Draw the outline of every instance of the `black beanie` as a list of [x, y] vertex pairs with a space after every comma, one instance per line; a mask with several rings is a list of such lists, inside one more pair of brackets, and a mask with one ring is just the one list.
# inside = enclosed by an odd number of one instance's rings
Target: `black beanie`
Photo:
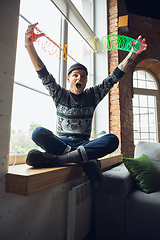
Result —
[[88, 73], [87, 68], [83, 65], [79, 63], [76, 63], [74, 64], [69, 68], [68, 73], [68, 77], [69, 75], [72, 71], [77, 69], [81, 69], [85, 71], [86, 71], [86, 75], [88, 75]]

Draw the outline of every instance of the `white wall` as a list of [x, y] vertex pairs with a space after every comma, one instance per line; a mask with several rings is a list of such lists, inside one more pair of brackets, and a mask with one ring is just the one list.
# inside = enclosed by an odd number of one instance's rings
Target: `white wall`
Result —
[[13, 87], [14, 66], [15, 62], [16, 44], [17, 33], [18, 23], [19, 0], [14, 1], [9, 0], [5, 1], [1, 1], [0, 6], [0, 141], [0, 176], [2, 177], [6, 174], [8, 163], [8, 154], [10, 133], [11, 111], [11, 107]]
[[[95, 0], [95, 31], [96, 35], [100, 40], [103, 36], [107, 36], [107, 1], [105, 0]], [[109, 132], [109, 99], [109, 94], [107, 94], [107, 95], [100, 103], [96, 109], [96, 127], [97, 133], [98, 133], [105, 130], [108, 134]], [[98, 84], [102, 82], [108, 75], [108, 53], [109, 52], [105, 51], [104, 52], [100, 52], [97, 54], [95, 54], [95, 64], [96, 84]]]
[[5, 191], [5, 183], [8, 164], [9, 145], [10, 135], [11, 110], [12, 104], [12, 98], [14, 75], [14, 71], [16, 48], [16, 43], [18, 26], [19, 4], [19, 0], [1, 0], [0, 3], [0, 240], [66, 240], [67, 220], [68, 190], [84, 181], [84, 178], [75, 180], [59, 186], [25, 197], [7, 193]]

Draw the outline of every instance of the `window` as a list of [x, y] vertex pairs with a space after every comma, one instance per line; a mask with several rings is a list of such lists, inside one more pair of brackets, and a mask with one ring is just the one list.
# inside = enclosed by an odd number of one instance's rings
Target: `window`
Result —
[[85, 20], [89, 26], [90, 26], [93, 31], [94, 29], [93, 20], [92, 16], [93, 18], [93, 10], [94, 0], [71, 0], [72, 2], [75, 6], [79, 12]]
[[[42, 126], [50, 129], [56, 134], [56, 123], [55, 116], [56, 110], [52, 100], [49, 96], [47, 91], [44, 87], [41, 82], [38, 78], [37, 74], [32, 64], [24, 45], [24, 37], [25, 31], [29, 24], [26, 20], [27, 18], [31, 23], [39, 22], [39, 26], [46, 34], [50, 34], [50, 38], [54, 37], [54, 40], [58, 42], [60, 41], [60, 34], [61, 14], [53, 4], [49, 1], [45, 1], [45, 6], [44, 1], [34, 0], [36, 1], [26, 0], [21, 0], [20, 10], [19, 25], [17, 45], [16, 64], [15, 68], [14, 85], [13, 99], [12, 110], [11, 133], [10, 150], [10, 154], [16, 154], [27, 153], [31, 149], [36, 147], [36, 146], [31, 139], [31, 134], [34, 128], [38, 126]], [[42, 42], [35, 44], [38, 53], [50, 72], [58, 79], [59, 75], [59, 62], [58, 55], [49, 56], [43, 49], [43, 44], [41, 47]], [[51, 31], [54, 22], [56, 22], [56, 27]], [[47, 11], [44, 11], [44, 8], [47, 8]], [[21, 15], [26, 17], [22, 19]], [[48, 109], [52, 109], [52, 111], [48, 111]], [[38, 7], [37, 11], [34, 10]], [[32, 5], [32, 8], [28, 7]]]
[[151, 74], [145, 71], [139, 70], [140, 71], [135, 71], [133, 75], [133, 87], [137, 88], [148, 89], [152, 89], [156, 90], [158, 89], [157, 86], [156, 82]]
[[133, 104], [134, 126], [134, 140], [135, 146], [139, 141], [158, 142], [158, 121], [157, 106], [158, 92], [158, 88], [156, 82], [154, 78], [150, 73], [143, 70], [139, 70], [134, 72], [133, 77], [134, 96], [133, 100]]
[[[20, 7], [19, 28], [18, 32], [17, 49], [14, 82], [13, 102], [12, 111], [11, 131], [10, 154], [27, 154], [28, 151], [36, 146], [31, 139], [31, 134], [34, 128], [38, 126], [42, 126], [47, 128], [56, 133], [56, 110], [51, 97], [49, 97], [48, 93], [37, 76], [28, 54], [24, 46], [24, 35], [29, 23], [34, 23], [38, 22], [38, 28], [44, 32], [48, 36], [52, 39], [60, 46], [67, 45], [67, 54], [65, 55], [64, 50], [60, 52], [60, 48], [52, 55], [48, 54], [52, 51], [54, 52], [55, 47], [48, 42], [46, 37], [42, 37], [35, 45], [38, 54], [48, 69], [62, 86], [66, 87], [66, 80], [65, 80], [67, 68], [72, 64], [79, 61], [86, 65], [89, 71], [88, 87], [101, 81], [107, 76], [107, 64], [106, 52], [100, 53], [96, 65], [96, 69], [94, 63], [96, 58], [92, 41], [88, 44], [86, 41], [87, 38], [93, 38], [97, 35], [94, 31], [95, 28], [93, 23], [97, 23], [97, 27], [99, 38], [105, 35], [107, 30], [106, 23], [101, 27], [98, 21], [106, 20], [106, 7], [101, 6], [106, 6], [106, 1], [101, 2], [101, 5], [96, 0], [95, 4], [100, 5], [101, 9], [100, 13], [95, 11], [94, 10], [94, 1], [84, 0], [62, 1], [64, 0], [33, 0], [22, 0]], [[103, 71], [104, 75], [102, 77], [102, 69], [96, 70], [103, 65], [104, 65]], [[99, 127], [107, 126], [106, 121]], [[97, 82], [94, 80], [94, 73], [96, 73]], [[104, 110], [103, 113], [103, 120], [108, 117], [104, 118]]]
[[[67, 66], [67, 70], [73, 63], [74, 65], [74, 60], [72, 59], [76, 59], [76, 61], [82, 63], [87, 67], [88, 71], [88, 78], [87, 87], [93, 85], [93, 80], [92, 78], [93, 74], [90, 70], [91, 58], [93, 50], [90, 49], [90, 47], [84, 40], [77, 32], [71, 24], [69, 22], [68, 27], [68, 47], [69, 55], [71, 55], [71, 59], [70, 57], [68, 57]], [[69, 88], [69, 84], [68, 87], [66, 88]], [[74, 35], [74, 39], [73, 37]], [[77, 47], [78, 45], [78, 49]], [[67, 83], [68, 85], [68, 82]]]

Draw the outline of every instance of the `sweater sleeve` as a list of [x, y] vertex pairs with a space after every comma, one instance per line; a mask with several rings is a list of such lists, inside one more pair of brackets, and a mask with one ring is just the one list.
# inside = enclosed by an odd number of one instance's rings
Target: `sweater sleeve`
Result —
[[108, 77], [103, 80], [101, 84], [99, 84], [94, 87], [93, 88], [95, 95], [95, 101], [96, 105], [103, 99], [114, 85], [115, 84], [120, 80], [125, 73], [122, 71], [117, 67]]
[[117, 67], [113, 72], [119, 79], [122, 78], [125, 73], [122, 71]]
[[37, 71], [38, 77], [41, 78], [46, 76], [50, 74], [49, 73], [46, 67], [44, 66], [41, 70]]
[[49, 93], [52, 98], [56, 101], [59, 96], [60, 96], [61, 88], [59, 84], [58, 85], [55, 79], [52, 74], [50, 74], [45, 66], [44, 67], [44, 68], [38, 71], [37, 72], [38, 76], [42, 81], [43, 85], [45, 86]]

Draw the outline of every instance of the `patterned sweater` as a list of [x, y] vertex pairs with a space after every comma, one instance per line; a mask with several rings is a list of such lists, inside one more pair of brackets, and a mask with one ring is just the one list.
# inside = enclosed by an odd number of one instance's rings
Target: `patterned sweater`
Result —
[[60, 136], [77, 136], [87, 138], [89, 138], [91, 133], [92, 120], [95, 108], [99, 103], [107, 94], [116, 82], [117, 83], [124, 74], [118, 67], [106, 78], [102, 82], [102, 83], [97, 85], [93, 87], [87, 88], [79, 97], [79, 102], [74, 98], [74, 94], [57, 84], [53, 76], [47, 71], [45, 66], [43, 69], [37, 72], [44, 85], [49, 92], [50, 96], [52, 97], [56, 107], [57, 111], [57, 121], [58, 125], [57, 134]]

